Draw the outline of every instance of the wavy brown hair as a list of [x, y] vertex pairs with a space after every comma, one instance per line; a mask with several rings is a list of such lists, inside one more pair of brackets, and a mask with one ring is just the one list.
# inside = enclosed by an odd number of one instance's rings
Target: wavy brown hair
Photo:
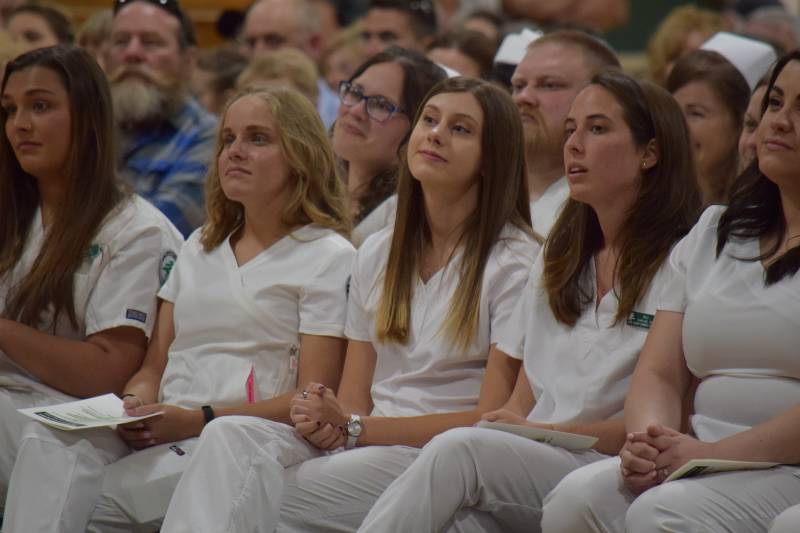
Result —
[[[652, 83], [636, 81], [624, 73], [609, 71], [595, 76], [589, 84], [601, 87], [611, 94], [622, 108], [624, 117], [637, 147], [642, 147], [654, 140], [659, 154], [657, 164], [643, 173], [637, 197], [622, 227], [621, 240], [621, 253], [614, 268], [614, 279], [619, 281], [619, 303], [615, 324], [626, 320], [648, 288], [654, 276], [668, 255], [673, 244], [690, 230], [699, 212], [699, 195], [696, 187], [692, 152], [687, 125], [678, 105], [669, 93]], [[593, 285], [588, 279], [589, 263], [603, 245], [603, 237], [596, 212], [588, 205], [569, 198], [545, 243], [543, 280], [552, 312], [558, 321], [573, 327], [586, 307], [594, 300]]]
[[205, 186], [207, 221], [202, 230], [201, 241], [205, 251], [209, 252], [221, 244], [230, 233], [244, 222], [244, 207], [239, 203], [228, 199], [221, 188], [217, 161], [223, 148], [222, 135], [225, 115], [232, 103], [245, 96], [257, 96], [270, 111], [274, 119], [281, 150], [288, 163], [293, 181], [293, 189], [282, 214], [282, 222], [289, 226], [303, 225], [313, 223], [330, 228], [349, 238], [351, 225], [345, 206], [344, 185], [337, 171], [337, 167], [330, 140], [315, 108], [306, 97], [295, 91], [283, 88], [258, 88], [241, 90], [226, 105], [219, 126], [215, 159], [209, 170]]
[[[481, 160], [478, 181], [478, 201], [476, 209], [464, 223], [459, 245], [464, 248], [460, 266], [460, 282], [450, 304], [450, 309], [442, 330], [458, 347], [466, 347], [473, 340], [477, 326], [482, 282], [486, 263], [504, 228], [510, 224], [532, 234], [525, 166], [523, 134], [519, 113], [509, 95], [491, 83], [471, 78], [455, 77], [437, 84], [428, 94], [419, 107], [412, 128], [418, 123], [426, 102], [436, 95], [450, 93], [468, 93], [473, 95], [484, 112], [483, 130], [481, 134]], [[411, 302], [415, 281], [419, 274], [423, 250], [431, 241], [431, 232], [425, 209], [422, 186], [412, 175], [404, 154], [399, 172], [397, 213], [376, 321], [376, 336], [383, 342], [391, 341], [401, 343], [408, 341], [411, 324]]]
[[[83, 261], [104, 219], [128, 195], [117, 179], [115, 134], [110, 93], [104, 74], [91, 56], [82, 49], [71, 45], [60, 45], [32, 51], [22, 55], [7, 65], [0, 92], [4, 93], [10, 77], [33, 68], [49, 69], [57, 75], [68, 95], [71, 121], [70, 139], [69, 155], [63, 172], [66, 194], [45, 231], [43, 244], [31, 268], [10, 290], [6, 297], [4, 316], [33, 327], [40, 327], [43, 312], [49, 308], [53, 311], [52, 328], [61, 312], [66, 313], [72, 326], [78, 328], [73, 295], [75, 273]], [[24, 172], [5, 134], [0, 141], [0, 278], [10, 274], [20, 259], [41, 199], [36, 177]], [[6, 111], [0, 109], [0, 119], [5, 124], [8, 119]]]

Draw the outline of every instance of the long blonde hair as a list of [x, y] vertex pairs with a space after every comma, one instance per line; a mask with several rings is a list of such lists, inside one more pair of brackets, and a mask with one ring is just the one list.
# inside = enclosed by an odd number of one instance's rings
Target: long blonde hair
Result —
[[[223, 148], [221, 131], [224, 125], [224, 118], [231, 104], [244, 96], [254, 95], [261, 99], [274, 117], [281, 150], [289, 165], [294, 186], [280, 221], [289, 226], [313, 223], [330, 228], [348, 237], [351, 225], [345, 206], [345, 192], [343, 183], [337, 172], [337, 166], [330, 141], [316, 110], [306, 97], [295, 91], [283, 88], [262, 88], [241, 90], [226, 105], [219, 128], [215, 153], [217, 159]], [[244, 212], [242, 205], [227, 198], [221, 188], [216, 159], [210, 167], [205, 186], [207, 221], [202, 230], [201, 243], [207, 252], [221, 244], [227, 236], [243, 222]]]
[[[469, 93], [475, 97], [484, 113], [484, 124], [481, 136], [481, 161], [478, 182], [478, 203], [476, 209], [466, 220], [459, 244], [464, 249], [459, 271], [461, 280], [452, 299], [442, 330], [457, 347], [464, 348], [473, 340], [478, 324], [481, 287], [486, 263], [504, 228], [510, 224], [532, 234], [528, 192], [526, 179], [523, 132], [518, 112], [508, 94], [491, 84], [477, 79], [459, 77], [445, 80], [434, 87], [419, 107], [413, 125], [417, 125], [426, 101], [436, 95], [446, 93]], [[376, 317], [376, 335], [381, 342], [393, 341], [403, 343], [408, 340], [411, 323], [411, 299], [424, 248], [431, 240], [430, 226], [425, 213], [423, 193], [420, 184], [412, 175], [404, 154], [399, 172], [397, 215], [383, 285], [383, 291]]]

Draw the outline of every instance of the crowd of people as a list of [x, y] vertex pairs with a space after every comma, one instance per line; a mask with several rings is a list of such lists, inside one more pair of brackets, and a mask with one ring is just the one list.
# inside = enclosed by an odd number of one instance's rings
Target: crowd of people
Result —
[[[777, 1], [733, 2], [720, 12], [678, 6], [653, 34], [648, 48], [649, 72], [633, 72], [598, 33], [623, 24], [629, 16], [626, 0], [528, 2], [509, 0], [257, 0], [242, 13], [226, 13], [228, 43], [200, 50], [193, 22], [177, 0], [119, 0], [74, 31], [62, 7], [17, 1], [0, 9], [0, 119], [0, 528], [7, 533], [408, 531], [595, 533], [800, 531], [800, 25]], [[17, 411], [110, 394], [120, 396], [125, 416], [145, 418], [111, 427], [65, 431], [32, 420]], [[732, 470], [671, 479], [692, 460], [721, 460]], [[594, 438], [590, 447], [565, 448], [549, 440], [563, 433]]]

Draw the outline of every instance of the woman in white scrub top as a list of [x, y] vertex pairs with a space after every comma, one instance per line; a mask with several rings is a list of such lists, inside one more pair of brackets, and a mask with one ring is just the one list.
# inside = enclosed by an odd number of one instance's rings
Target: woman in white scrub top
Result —
[[596, 76], [575, 98], [566, 120], [565, 168], [571, 194], [532, 270], [530, 280], [497, 348], [525, 363], [513, 394], [502, 409], [483, 415], [486, 421], [588, 435], [598, 439], [592, 449], [572, 451], [489, 428], [461, 428], [442, 434], [429, 442], [413, 465], [384, 492], [358, 531], [475, 531], [478, 523], [484, 531], [539, 531], [543, 498], [568, 472], [616, 453], [624, 441], [622, 410], [626, 391], [664, 282], [663, 265], [672, 245], [690, 229], [700, 205], [691, 166], [691, 149], [681, 111], [666, 91], [651, 84], [641, 84], [623, 74], [610, 72]]
[[179, 233], [158, 210], [128, 192], [117, 178], [111, 98], [104, 74], [87, 53], [75, 47], [60, 46], [32, 51], [7, 64], [2, 86], [0, 118], [5, 128], [0, 140], [0, 501], [2, 507], [24, 426], [31, 420], [16, 411], [20, 408], [48, 405], [122, 390], [125, 383], [141, 364], [156, 316], [156, 294], [183, 242]]
[[173, 490], [203, 428], [214, 416], [249, 415], [289, 422], [289, 402], [296, 392], [296, 382], [317, 379], [333, 388], [338, 383], [343, 359], [347, 280], [355, 252], [345, 236], [349, 226], [344, 201], [344, 188], [337, 174], [333, 153], [320, 118], [306, 98], [287, 89], [245, 91], [234, 98], [224, 112], [218, 138], [217, 161], [206, 183], [208, 222], [185, 243], [170, 279], [158, 294], [162, 301], [158, 321], [142, 368], [123, 387], [127, 414], [137, 416], [160, 412], [157, 417], [120, 427], [118, 432], [67, 433], [40, 426], [25, 436], [10, 485], [6, 531], [51, 531], [55, 523], [60, 531], [157, 531]]
[[[791, 466], [800, 463], [800, 357], [800, 239], [800, 52], [794, 52], [779, 60], [769, 82], [757, 135], [757, 158], [734, 184], [729, 207], [709, 207], [691, 233], [676, 246], [669, 260], [670, 277], [626, 400], [626, 430], [629, 434], [619, 457], [574, 472], [553, 491], [545, 508], [545, 530], [554, 532], [607, 531], [651, 532], [766, 531], [777, 515], [800, 500], [800, 467], [782, 466], [767, 470], [704, 475], [663, 483], [665, 478], [692, 459], [709, 459], [773, 462]], [[693, 377], [699, 378], [691, 421], [692, 435], [681, 432], [683, 400]]]
[[435, 435], [450, 428], [474, 424], [483, 412], [500, 407], [510, 394], [520, 364], [496, 351], [499, 328], [508, 320], [538, 249], [530, 228], [520, 118], [509, 96], [489, 83], [467, 78], [453, 78], [435, 86], [417, 115], [399, 177], [397, 223], [368, 238], [358, 252], [351, 279], [346, 332], [349, 342], [342, 382], [337, 393], [317, 383], [310, 384], [293, 402], [292, 415], [296, 428], [258, 420], [218, 420], [208, 426], [194, 459], [173, 499], [162, 532], [277, 531], [355, 531], [379, 494], [419, 455], [419, 448]]

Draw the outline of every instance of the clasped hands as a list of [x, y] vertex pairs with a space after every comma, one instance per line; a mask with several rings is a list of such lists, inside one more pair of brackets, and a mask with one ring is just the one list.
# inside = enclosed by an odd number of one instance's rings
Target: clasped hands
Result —
[[713, 443], [707, 443], [657, 423], [651, 423], [644, 432], [629, 433], [619, 455], [621, 459], [621, 473], [624, 485], [635, 494], [641, 494], [652, 487], [661, 483], [671, 474], [690, 460], [701, 458], [715, 458]]
[[123, 401], [123, 405], [126, 415], [134, 417], [145, 416], [159, 411], [163, 414], [146, 419], [117, 426], [117, 432], [129, 447], [137, 450], [164, 443], [180, 441], [198, 435], [203, 428], [203, 417], [200, 411], [181, 408], [173, 405], [160, 403], [144, 404], [137, 396], [127, 396]]
[[316, 447], [322, 450], [333, 450], [344, 446], [347, 441], [346, 425], [349, 420], [349, 416], [345, 414], [332, 390], [319, 383], [309, 383], [303, 391], [292, 399], [290, 405], [290, 416], [297, 432]]

